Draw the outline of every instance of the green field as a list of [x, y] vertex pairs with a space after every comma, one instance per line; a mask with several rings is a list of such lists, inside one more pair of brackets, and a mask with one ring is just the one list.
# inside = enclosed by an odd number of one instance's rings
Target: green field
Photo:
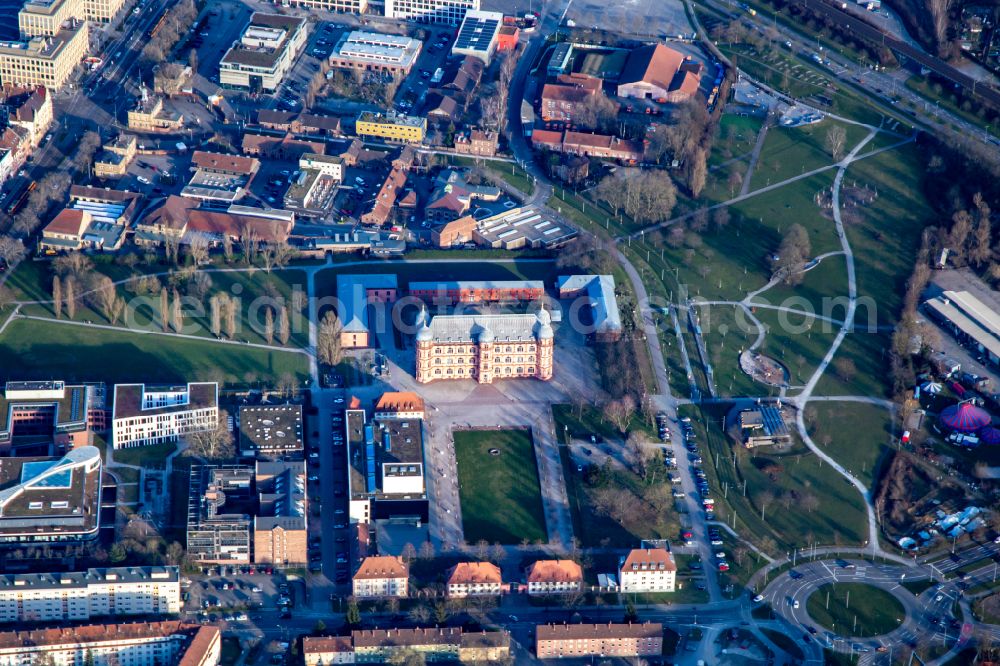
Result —
[[843, 477], [802, 446], [796, 446], [786, 452], [757, 449], [751, 451], [735, 446], [733, 440], [722, 432], [721, 423], [730, 406], [723, 404], [703, 407], [682, 406], [678, 414], [690, 416], [698, 438], [716, 505], [717, 518], [732, 526], [735, 510], [735, 529], [759, 546], [768, 538], [780, 549], [818, 545], [861, 545], [867, 538], [867, 522], [863, 499], [854, 487], [845, 483]]
[[67, 380], [105, 381], [110, 383], [136, 381], [155, 382], [174, 382], [210, 380], [231, 384], [274, 383], [283, 373], [291, 373], [300, 383], [308, 379], [308, 359], [306, 354], [274, 351], [149, 334], [91, 329], [82, 326], [27, 320], [12, 321], [0, 338], [0, 367], [8, 379], [48, 379], [55, 377]]
[[847, 139], [844, 148], [844, 155], [865, 136], [868, 130], [859, 126], [826, 120], [816, 124], [792, 128], [778, 126], [770, 129], [765, 140], [757, 166], [751, 179], [752, 189], [757, 189], [801, 174], [834, 163], [835, 159], [825, 145], [825, 138], [831, 127], [838, 126], [845, 128]]
[[[529, 432], [524, 430], [457, 430], [453, 432], [460, 489], [460, 498], [465, 541], [474, 544], [483, 539], [490, 543], [515, 544], [525, 541], [547, 541], [547, 535], [534, 447]], [[490, 455], [490, 448], [500, 450], [500, 455]]]
[[806, 408], [805, 419], [810, 437], [822, 450], [840, 463], [867, 486], [871, 485], [880, 462], [890, 450], [890, 441], [893, 434], [893, 423], [888, 410], [882, 406], [864, 403], [848, 402], [812, 402]]
[[818, 624], [840, 635], [861, 637], [882, 635], [896, 629], [905, 617], [905, 612], [901, 603], [890, 593], [863, 583], [833, 583], [820, 586], [809, 598], [806, 606], [809, 616]]
[[[293, 288], [306, 293], [305, 274], [298, 270], [278, 270], [267, 273], [261, 270], [230, 272], [207, 269], [199, 272], [207, 277], [210, 285], [203, 295], [188, 289], [186, 280], [178, 282], [178, 290], [183, 299], [184, 333], [209, 338], [213, 337], [210, 330], [210, 297], [222, 292], [237, 300], [240, 308], [234, 339], [262, 344], [267, 342], [264, 336], [264, 306], [276, 308], [279, 300], [291, 309]], [[22, 313], [31, 316], [53, 317], [52, 296], [52, 273], [48, 262], [26, 261], [19, 265], [11, 280], [11, 284], [20, 300], [44, 301], [23, 306]], [[136, 329], [161, 329], [160, 294], [136, 294], [127, 284], [119, 284], [115, 290], [127, 303], [126, 312], [116, 324]], [[169, 272], [168, 267], [155, 265], [144, 271], [102, 261], [95, 264], [95, 271], [116, 281], [146, 273]], [[307, 311], [290, 313], [290, 346], [303, 347], [308, 344]], [[73, 320], [109, 324], [109, 320], [85, 297], [80, 300]], [[158, 277], [172, 294], [171, 276], [163, 275]], [[69, 318], [64, 309], [62, 318]]]

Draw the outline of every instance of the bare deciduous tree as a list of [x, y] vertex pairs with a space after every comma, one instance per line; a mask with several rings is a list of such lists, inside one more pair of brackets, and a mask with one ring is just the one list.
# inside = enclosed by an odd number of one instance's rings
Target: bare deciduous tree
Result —
[[332, 366], [340, 362], [342, 354], [341, 339], [342, 323], [332, 310], [328, 310], [321, 321], [317, 338], [317, 356], [321, 363]]
[[834, 125], [827, 131], [825, 139], [826, 146], [830, 152], [834, 160], [839, 161], [843, 156], [847, 138], [846, 129], [840, 125]]
[[210, 429], [190, 434], [186, 437], [188, 448], [193, 454], [211, 460], [217, 460], [231, 458], [236, 454], [232, 434], [229, 430], [228, 423], [229, 414], [225, 411], [220, 409], [216, 423]]

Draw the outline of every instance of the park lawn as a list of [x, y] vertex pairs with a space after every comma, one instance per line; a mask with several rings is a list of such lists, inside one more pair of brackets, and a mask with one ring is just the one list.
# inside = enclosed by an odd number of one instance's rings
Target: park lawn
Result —
[[846, 307], [848, 300], [848, 287], [846, 267], [846, 261], [842, 254], [826, 258], [802, 275], [802, 282], [796, 285], [789, 285], [782, 282], [755, 296], [750, 302], [796, 309], [842, 320], [846, 313]]
[[[838, 473], [802, 447], [795, 447], [788, 453], [773, 453], [763, 449], [752, 452], [737, 446], [720, 428], [731, 404], [713, 404], [700, 408], [690, 405], [679, 408], [680, 416], [690, 416], [699, 441], [704, 443], [702, 453], [706, 460], [705, 468], [716, 504], [716, 518], [732, 526], [735, 510], [735, 530], [759, 546], [765, 538], [772, 540], [779, 549], [817, 545], [860, 545], [867, 537], [867, 519], [863, 499], [853, 486], [848, 485]], [[774, 499], [761, 516], [762, 493], [770, 493]], [[808, 495], [819, 500], [811, 511], [802, 498]], [[774, 479], [763, 471], [769, 464], [777, 471]]]
[[308, 359], [306, 354], [259, 349], [150, 334], [112, 331], [36, 320], [15, 320], [0, 337], [0, 366], [7, 378], [28, 379], [47, 379], [54, 377], [69, 380], [104, 381], [110, 383], [138, 381], [167, 383], [206, 380], [239, 385], [258, 382], [275, 383], [282, 374], [290, 373], [301, 383], [308, 379]]
[[810, 438], [827, 454], [840, 463], [867, 486], [871, 487], [881, 462], [891, 450], [893, 432], [893, 421], [888, 410], [880, 405], [852, 402], [812, 402], [806, 407], [805, 420]]
[[[835, 227], [835, 223], [828, 210], [824, 215], [816, 203], [817, 195], [830, 190], [834, 179], [835, 170], [829, 170], [785, 185], [730, 206], [731, 215], [738, 213], [745, 218], [756, 219], [764, 226], [773, 230], [779, 242], [792, 224], [799, 224], [808, 232], [812, 257], [842, 249]], [[776, 245], [769, 250], [776, 251], [780, 246]]]
[[[815, 395], [857, 395], [873, 397], [888, 397], [892, 391], [889, 376], [889, 352], [891, 348], [891, 341], [888, 333], [851, 332], [845, 336], [830, 365], [816, 386]], [[849, 359], [855, 368], [849, 375], [842, 376], [837, 367], [837, 361], [842, 358]]]
[[822, 320], [793, 313], [764, 308], [757, 308], [754, 314], [767, 329], [765, 340], [759, 351], [778, 360], [789, 370], [791, 386], [801, 386], [806, 383], [822, 360], [835, 338], [839, 327]]
[[762, 119], [758, 117], [744, 116], [728, 113], [724, 113], [719, 123], [719, 132], [713, 144], [708, 160], [709, 168], [714, 167], [731, 159], [745, 156], [752, 151], [762, 124]]
[[709, 230], [700, 235], [688, 233], [684, 243], [678, 247], [669, 246], [664, 239], [669, 235], [669, 228], [654, 235], [647, 235], [644, 242], [632, 241], [632, 251], [644, 258], [648, 255], [648, 263], [653, 276], [646, 284], [662, 278], [666, 292], [671, 295], [673, 302], [681, 302], [680, 285], [687, 295], [708, 300], [740, 300], [746, 293], [762, 287], [769, 281], [771, 272], [768, 258], [782, 240], [773, 229], [764, 226], [755, 218], [745, 218], [737, 211], [731, 211], [730, 224], [722, 231]]
[[898, 627], [905, 616], [905, 611], [901, 603], [890, 593], [875, 587], [861, 583], [828, 583], [818, 587], [808, 598], [806, 607], [809, 615], [816, 623], [838, 634], [860, 637], [878, 636], [890, 632]]
[[[305, 274], [298, 270], [273, 271], [269, 274], [259, 269], [243, 272], [227, 272], [208, 269], [204, 271], [210, 277], [212, 286], [203, 299], [183, 295], [184, 333], [213, 339], [210, 329], [210, 297], [216, 293], [225, 293], [239, 300], [240, 310], [234, 339], [263, 344], [267, 343], [264, 333], [264, 306], [276, 306], [275, 298], [281, 299], [290, 309], [293, 287], [306, 294]], [[121, 327], [139, 330], [161, 330], [160, 294], [137, 296], [120, 283], [115, 290], [126, 302], [127, 311], [118, 322]], [[31, 287], [40, 269], [36, 266], [25, 272], [25, 277], [19, 281], [21, 293], [29, 290], [34, 300], [39, 300], [37, 290], [44, 289], [40, 297], [46, 303], [25, 305], [21, 311], [27, 316], [54, 317], [51, 296], [51, 276], [45, 264], [43, 282]], [[290, 346], [303, 347], [308, 345], [307, 313], [304, 309], [300, 314], [292, 312]], [[80, 299], [73, 321], [111, 324], [110, 320], [84, 299]], [[95, 265], [98, 271], [116, 280], [120, 280], [139, 273], [132, 273], [124, 266], [103, 262]], [[167, 276], [161, 276], [161, 280], [167, 287]], [[69, 319], [64, 307], [62, 318]]]
[[[652, 479], [649, 485], [631, 471], [614, 464], [599, 471], [598, 484], [590, 485], [584, 479], [589, 470], [579, 473], [567, 446], [560, 446], [560, 453], [573, 522], [574, 534], [583, 547], [632, 547], [641, 539], [673, 539], [681, 528], [675, 511], [657, 512], [643, 498], [644, 491], [653, 483], [665, 484], [664, 478]], [[630, 493], [636, 498], [633, 509], [621, 523], [598, 509], [598, 496], [605, 489], [620, 489]]]
[[680, 348], [681, 341], [676, 335], [670, 316], [657, 311], [654, 316], [660, 339], [660, 346], [663, 354], [667, 375], [668, 382], [672, 393], [677, 397], [690, 396], [690, 387]]
[[[605, 439], [620, 440], [623, 436], [612, 422], [604, 417], [602, 411], [595, 406], [588, 404], [578, 405], [583, 408], [578, 413], [577, 406], [566, 404], [552, 404], [553, 416], [560, 437], [567, 433], [571, 438], [589, 439], [591, 435], [599, 435]], [[656, 434], [655, 428], [642, 418], [641, 413], [636, 412], [631, 418], [626, 431], [638, 430], [653, 438]]]
[[720, 396], [747, 395], [754, 395], [766, 390], [765, 386], [756, 382], [740, 369], [739, 358], [741, 351], [748, 349], [757, 338], [757, 328], [741, 307], [730, 305], [717, 305], [698, 307], [700, 325], [714, 374], [717, 391]]
[[167, 442], [153, 445], [114, 450], [113, 456], [116, 463], [141, 467], [160, 469], [165, 468], [166, 459], [178, 448], [174, 442]]
[[[516, 544], [526, 540], [530, 542], [548, 541], [535, 452], [529, 430], [454, 430], [453, 434], [460, 487], [460, 498], [465, 539], [469, 544], [484, 540], [491, 543]], [[500, 449], [500, 455], [494, 456], [488, 452], [493, 448]]]
[[910, 276], [923, 229], [932, 221], [933, 209], [922, 194], [921, 181], [924, 176], [918, 150], [912, 143], [854, 163], [845, 172], [844, 187], [867, 185], [877, 189], [878, 195], [873, 202], [860, 211], [858, 223], [846, 225], [846, 231], [854, 256], [859, 298], [869, 297], [875, 304], [859, 301], [858, 314], [864, 324], [871, 318], [881, 324], [894, 324], [901, 308], [906, 282]]
[[831, 165], [836, 161], [825, 144], [827, 134], [835, 126], [843, 127], [847, 137], [843, 150], [844, 155], [865, 136], [867, 130], [859, 126], [827, 119], [815, 124], [798, 127], [787, 127], [777, 126], [770, 129], [766, 138], [756, 167], [751, 179], [751, 190], [758, 189], [824, 166]]

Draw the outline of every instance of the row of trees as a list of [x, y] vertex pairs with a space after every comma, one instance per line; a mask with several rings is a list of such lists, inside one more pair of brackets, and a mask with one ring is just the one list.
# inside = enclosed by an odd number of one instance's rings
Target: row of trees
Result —
[[55, 204], [63, 204], [75, 177], [83, 177], [89, 173], [95, 155], [100, 146], [100, 137], [96, 132], [88, 131], [81, 136], [68, 170], [60, 168], [51, 170], [37, 182], [37, 186], [29, 193], [25, 205], [15, 218], [12, 228], [13, 235], [22, 238], [28, 237], [38, 229], [50, 208]]
[[197, 17], [198, 13], [194, 0], [180, 0], [167, 11], [155, 35], [151, 36], [142, 52], [142, 60], [148, 64], [163, 63], [180, 39], [191, 27]]

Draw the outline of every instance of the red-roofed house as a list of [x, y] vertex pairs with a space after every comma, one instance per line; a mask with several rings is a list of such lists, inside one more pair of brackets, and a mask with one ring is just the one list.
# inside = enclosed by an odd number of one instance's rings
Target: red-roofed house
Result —
[[675, 590], [677, 568], [671, 553], [661, 547], [652, 549], [634, 549], [621, 561], [620, 570], [620, 588], [622, 593], [639, 592], [671, 592]]
[[528, 595], [561, 594], [577, 592], [581, 589], [583, 582], [583, 571], [579, 564], [571, 560], [540, 560], [535, 562], [527, 569], [526, 578]]
[[462, 598], [472, 596], [493, 596], [501, 594], [502, 582], [501, 570], [494, 564], [487, 562], [461, 562], [452, 567], [449, 573], [447, 581], [447, 597]]
[[618, 82], [617, 95], [624, 98], [653, 99], [666, 102], [682, 102], [696, 92], [702, 68], [700, 64], [691, 62], [681, 53], [662, 44], [657, 44], [639, 47], [630, 53]]
[[557, 77], [557, 82], [544, 85], [540, 101], [540, 114], [543, 121], [548, 123], [571, 124], [576, 116], [578, 107], [594, 96], [600, 94], [602, 82], [598, 78], [584, 74], [564, 74]]
[[61, 211], [44, 227], [39, 244], [40, 249], [63, 250], [78, 250], [83, 247], [82, 236], [92, 219], [90, 213], [86, 211], [66, 208]]
[[407, 182], [406, 172], [395, 168], [390, 171], [376, 197], [372, 209], [361, 216], [360, 221], [364, 224], [384, 226], [389, 220], [398, 196]]
[[355, 597], [364, 599], [369, 598], [388, 598], [393, 597], [404, 598], [408, 596], [408, 566], [401, 557], [389, 556], [372, 556], [364, 558], [352, 580], [352, 592]]

